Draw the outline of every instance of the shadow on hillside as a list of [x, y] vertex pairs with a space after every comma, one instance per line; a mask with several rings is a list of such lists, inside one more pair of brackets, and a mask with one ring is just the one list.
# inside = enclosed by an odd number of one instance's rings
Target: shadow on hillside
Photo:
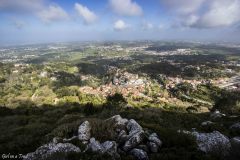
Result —
[[130, 107], [126, 108], [120, 105], [123, 103], [117, 103], [107, 102], [104, 105], [96, 106], [90, 103], [82, 105], [76, 103], [66, 104], [59, 106], [44, 105], [40, 107], [25, 107], [24, 104], [15, 109], [11, 109], [4, 107], [0, 107], [0, 128], [1, 132], [0, 139], [1, 144], [0, 149], [1, 153], [18, 153], [25, 154], [33, 151], [41, 145], [47, 143], [52, 140], [53, 137], [69, 138], [77, 134], [78, 126], [85, 120], [89, 120], [93, 124], [94, 124], [92, 133], [94, 137], [101, 141], [109, 140], [112, 134], [111, 129], [104, 121], [105, 119], [118, 114], [125, 118], [134, 119], [142, 126], [157, 133], [163, 142], [163, 146], [160, 153], [151, 156], [151, 159], [206, 159], [207, 156], [198, 151], [196, 145], [190, 136], [178, 133], [177, 130], [181, 129], [192, 130], [192, 128], [196, 128], [196, 130], [208, 132], [215, 130], [218, 130], [227, 135], [231, 134], [226, 128], [233, 122], [225, 118], [225, 120], [220, 122], [225, 124], [223, 126], [217, 125], [210, 128], [202, 128], [200, 124], [204, 121], [209, 120], [209, 113], [201, 113], [197, 114], [165, 110], [161, 108], [155, 108], [146, 106], [137, 108]]

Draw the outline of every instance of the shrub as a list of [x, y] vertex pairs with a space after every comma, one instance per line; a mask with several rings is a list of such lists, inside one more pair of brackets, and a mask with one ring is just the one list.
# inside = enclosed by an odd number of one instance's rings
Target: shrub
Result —
[[231, 114], [236, 114], [240, 113], [240, 92], [238, 91], [231, 92], [229, 91], [223, 91], [221, 96], [216, 102], [213, 108], [213, 109], [217, 109], [223, 112]]
[[106, 108], [111, 109], [118, 109], [118, 108], [120, 109], [127, 104], [127, 102], [125, 98], [124, 98], [122, 94], [118, 93], [113, 94], [115, 95], [110, 95], [107, 97], [107, 101], [105, 105], [106, 105]]

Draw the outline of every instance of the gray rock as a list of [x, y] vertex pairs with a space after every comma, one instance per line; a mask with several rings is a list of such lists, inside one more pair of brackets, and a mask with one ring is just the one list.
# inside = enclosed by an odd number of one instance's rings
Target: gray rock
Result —
[[109, 155], [114, 159], [119, 159], [120, 157], [120, 156], [117, 151], [117, 143], [114, 141], [107, 141], [101, 144], [101, 145], [103, 149], [103, 152], [108, 154]]
[[177, 133], [186, 134], [193, 134], [189, 131], [185, 130], [178, 130]]
[[235, 137], [230, 140], [232, 148], [232, 152], [230, 153], [234, 154], [232, 156], [237, 159], [240, 159], [240, 137]]
[[54, 137], [52, 142], [56, 144], [58, 143], [62, 143], [63, 141], [63, 139], [59, 137]]
[[152, 142], [148, 142], [147, 144], [151, 152], [156, 153], [159, 151], [159, 147], [156, 143]]
[[120, 155], [122, 155], [126, 156], [128, 154], [120, 148], [118, 148], [117, 151]]
[[127, 124], [127, 126], [126, 126], [130, 136], [131, 135], [138, 133], [138, 132], [142, 132], [143, 130], [141, 126], [133, 119], [130, 119]]
[[100, 154], [106, 154], [110, 155], [113, 159], [119, 159], [120, 157], [120, 156], [117, 151], [117, 143], [114, 141], [107, 141], [101, 144], [97, 141], [96, 142], [95, 138], [91, 138], [90, 141], [90, 142], [87, 146], [86, 152], [87, 151], [94, 152]]
[[206, 122], [202, 122], [201, 125], [201, 126], [205, 127], [206, 126], [210, 126], [215, 123], [211, 121], [204, 121]]
[[148, 143], [149, 149], [150, 147], [151, 152], [156, 153], [157, 153], [159, 149], [162, 145], [162, 141], [161, 141], [156, 133], [152, 133], [148, 138], [148, 140], [151, 142]]
[[131, 136], [125, 143], [123, 147], [124, 152], [125, 151], [128, 151], [134, 148], [142, 142], [144, 138], [144, 132], [142, 131], [139, 132]]
[[65, 143], [71, 143], [79, 138], [77, 137], [79, 136], [74, 136], [68, 139], [64, 138], [63, 141]]
[[91, 137], [91, 132], [90, 134], [91, 127], [89, 122], [87, 121], [84, 122], [79, 126], [78, 131], [78, 136], [79, 140], [83, 142], [83, 143], [87, 143], [87, 142]]
[[99, 142], [100, 141], [96, 141], [95, 138], [91, 138], [89, 144], [87, 146], [86, 151], [89, 151], [101, 154], [104, 153], [104, 150], [102, 146]]
[[112, 121], [113, 122], [115, 126], [120, 127], [125, 127], [128, 121], [127, 119], [123, 118], [119, 115], [116, 115], [106, 120], [107, 121]]
[[192, 132], [192, 135], [196, 137], [196, 141], [198, 146], [200, 150], [206, 153], [215, 152], [217, 151], [224, 155], [226, 155], [228, 152], [231, 146], [230, 143], [229, 138], [225, 136], [219, 132], [217, 131], [215, 131], [211, 133], [204, 133]]
[[235, 137], [231, 139], [231, 143], [233, 148], [237, 148], [240, 149], [240, 137]]
[[237, 123], [236, 123], [230, 126], [230, 130], [236, 132], [240, 132], [240, 122], [239, 122]]
[[137, 148], [133, 149], [132, 149], [129, 153], [134, 156], [137, 160], [148, 160], [149, 159], [147, 153], [144, 151], [140, 149], [135, 149]]
[[46, 144], [38, 148], [35, 152], [29, 153], [22, 158], [25, 160], [39, 160], [54, 159], [63, 160], [67, 160], [67, 155], [71, 153], [78, 153], [82, 151], [77, 147], [72, 144], [68, 143], [48, 143], [50, 144]]
[[233, 115], [229, 116], [229, 118], [238, 118], [240, 116], [236, 115]]
[[216, 110], [210, 115], [211, 120], [212, 119], [216, 119], [221, 118], [227, 115], [220, 113], [220, 111]]
[[147, 153], [149, 153], [150, 152], [148, 146], [143, 144], [136, 146], [137, 149], [140, 149], [146, 152]]
[[149, 141], [152, 142], [156, 143], [160, 148], [162, 145], [162, 141], [161, 141], [156, 133], [152, 133], [148, 138]]
[[120, 144], [122, 144], [126, 142], [129, 138], [129, 137], [126, 132], [127, 131], [123, 130], [118, 134], [118, 137], [117, 142]]

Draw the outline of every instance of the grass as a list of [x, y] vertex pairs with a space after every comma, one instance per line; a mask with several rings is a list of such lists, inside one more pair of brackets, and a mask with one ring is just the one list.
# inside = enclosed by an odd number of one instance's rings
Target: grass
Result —
[[[163, 147], [159, 154], [150, 155], [150, 159], [208, 159], [209, 157], [199, 152], [192, 137], [177, 133], [177, 129], [186, 129], [191, 130], [191, 128], [197, 128], [197, 130], [207, 131], [209, 132], [216, 129], [220, 130], [225, 134], [231, 136], [231, 133], [226, 129], [235, 121], [240, 120], [240, 119], [227, 119], [216, 121], [216, 123], [223, 123], [223, 126], [219, 125], [216, 126], [207, 130], [200, 127], [200, 123], [208, 119], [209, 115], [207, 114], [195, 114], [183, 112], [166, 111], [162, 109], [149, 107], [143, 108], [130, 108], [126, 109], [122, 108], [118, 108], [114, 109], [105, 107], [105, 105], [97, 107], [89, 104], [85, 106], [76, 104], [68, 104], [63, 106], [53, 107], [54, 106], [32, 107], [27, 108], [25, 107], [21, 107], [14, 109], [10, 109], [1, 107], [0, 128], [1, 132], [0, 139], [0, 151], [3, 153], [20, 153], [25, 154], [34, 150], [41, 145], [47, 143], [52, 140], [53, 137], [69, 138], [77, 134], [78, 126], [85, 120], [89, 120], [93, 127], [92, 132], [93, 137], [102, 142], [108, 140], [113, 140], [115, 136], [111, 125], [103, 120], [119, 113], [122, 117], [130, 119], [132, 118], [138, 121], [143, 127], [148, 129], [157, 133], [163, 142]], [[82, 155], [82, 154], [77, 156], [86, 159], [99, 157], [95, 155], [91, 156]], [[132, 158], [127, 156], [122, 158], [130, 159]]]

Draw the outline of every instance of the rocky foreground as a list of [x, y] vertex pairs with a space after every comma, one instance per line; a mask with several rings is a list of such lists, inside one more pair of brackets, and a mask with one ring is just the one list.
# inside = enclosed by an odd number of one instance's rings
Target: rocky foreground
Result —
[[[143, 128], [133, 119], [128, 120], [128, 119], [123, 118], [119, 115], [116, 115], [106, 120], [104, 122], [113, 124], [115, 133], [117, 134], [115, 141], [106, 141], [101, 143], [91, 135], [91, 130], [93, 126], [88, 121], [84, 121], [78, 128], [78, 135], [68, 139], [56, 138], [58, 137], [53, 138], [53, 141], [37, 148], [35, 152], [29, 153], [24, 156], [24, 160], [44, 160], [48, 159], [65, 160], [69, 159], [69, 155], [74, 154], [85, 154], [89, 153], [103, 155], [107, 155], [111, 159], [121, 159], [121, 155], [132, 155], [135, 159], [140, 160], [148, 160], [149, 154], [158, 153], [161, 148], [163, 144], [160, 138], [158, 138], [162, 136]], [[201, 133], [194, 131], [179, 130], [178, 132], [192, 136], [195, 138], [197, 146], [202, 152], [209, 153], [218, 152], [225, 156], [229, 154], [239, 154], [240, 148], [240, 137], [235, 137], [230, 139], [216, 130], [211, 133]], [[82, 149], [71, 143], [76, 140], [83, 144], [84, 148]], [[240, 122], [232, 125], [230, 129], [239, 130], [240, 128]], [[202, 125], [211, 125], [212, 121], [202, 122]], [[216, 112], [211, 116], [220, 116], [220, 113]], [[104, 134], [103, 132], [98, 134]]]

